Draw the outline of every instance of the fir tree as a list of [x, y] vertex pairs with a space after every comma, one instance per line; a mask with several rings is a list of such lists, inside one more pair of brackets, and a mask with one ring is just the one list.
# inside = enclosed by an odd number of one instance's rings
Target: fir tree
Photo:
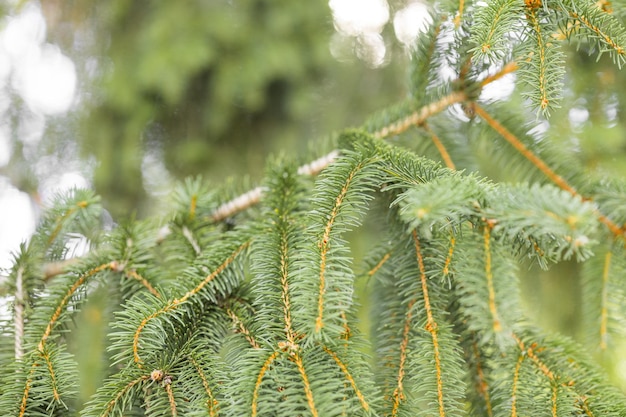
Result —
[[[97, 195], [80, 189], [59, 196], [30, 241], [21, 246], [9, 275], [8, 291], [13, 294], [12, 316], [2, 327], [3, 344], [0, 409], [10, 416], [267, 416], [414, 416], [626, 416], [626, 397], [608, 383], [590, 352], [607, 349], [613, 337], [624, 328], [624, 181], [600, 180], [588, 174], [532, 127], [560, 105], [565, 73], [563, 43], [574, 42], [597, 54], [609, 53], [618, 66], [625, 62], [626, 33], [610, 3], [582, 0], [461, 2], [433, 5], [434, 25], [418, 39], [413, 53], [410, 98], [378, 113], [359, 127], [334, 134], [312, 162], [302, 164], [287, 156], [269, 160], [265, 180], [251, 191], [241, 194], [238, 186], [211, 187], [199, 179], [184, 181], [173, 194], [173, 211], [166, 217], [106, 225]], [[524, 316], [519, 293], [519, 268], [530, 260], [546, 268], [567, 258], [584, 262], [587, 346], [541, 329]], [[109, 375], [87, 405], [77, 403], [76, 363], [66, 346], [73, 316], [98, 288], [107, 289], [110, 326], [106, 356]], [[505, 102], [491, 102], [481, 97], [483, 88], [509, 74], [515, 74], [527, 112], [512, 113]], [[495, 182], [471, 170], [478, 146], [527, 179], [524, 183]], [[376, 246], [366, 250], [365, 267], [353, 264], [349, 232], [363, 224], [379, 232]], [[364, 280], [370, 295], [371, 335], [360, 333], [356, 321], [360, 313], [354, 285]], [[81, 258], [68, 260], [68, 241], [79, 234], [88, 238], [91, 250]], [[433, 146], [419, 154], [403, 145], [426, 138]]]

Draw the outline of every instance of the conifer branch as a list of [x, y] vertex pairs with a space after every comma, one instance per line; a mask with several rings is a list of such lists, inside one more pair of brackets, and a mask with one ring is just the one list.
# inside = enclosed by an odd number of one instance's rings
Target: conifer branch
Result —
[[425, 121], [421, 126], [431, 137], [434, 144], [437, 148], [445, 163], [447, 167], [453, 170], [457, 170], [446, 148], [443, 144], [439, 138]]
[[262, 366], [257, 376], [253, 391], [251, 407], [251, 417], [257, 417], [258, 400], [258, 396], [259, 392], [265, 373], [269, 370], [270, 366], [279, 355], [281, 353], [278, 351], [274, 351], [265, 361]]
[[424, 106], [415, 112], [393, 123], [388, 125], [373, 133], [374, 138], [385, 138], [393, 135], [397, 135], [407, 130], [411, 127], [420, 125], [430, 117], [446, 109], [450, 106], [467, 100], [467, 95], [462, 91], [455, 91], [445, 96], [439, 100]]
[[455, 28], [459, 28], [461, 23], [464, 11], [465, 0], [459, 0], [459, 9], [457, 14], [454, 19], [454, 24]]
[[207, 378], [204, 372], [201, 367], [193, 356], [189, 356], [190, 361], [194, 367], [201, 381], [207, 395], [206, 407], [209, 413], [209, 417], [216, 417], [219, 411], [219, 404], [213, 393], [211, 389]]
[[387, 252], [374, 267], [369, 270], [367, 274], [369, 276], [371, 276], [375, 275], [378, 270], [388, 261], [391, 256], [391, 253]]
[[579, 403], [582, 410], [588, 417], [594, 417], [594, 415], [590, 408], [589, 409], [588, 401], [586, 397], [583, 397], [579, 399]]
[[512, 61], [504, 65], [502, 69], [494, 74], [486, 77], [485, 79], [480, 82], [480, 87], [482, 88], [491, 83], [505, 76], [518, 70], [519, 68], [516, 62]]
[[[52, 385], [54, 399], [58, 401], [59, 397], [54, 380], [54, 371], [46, 349], [46, 343], [53, 329], [69, 301], [75, 293], [85, 282], [89, 278], [105, 270], [119, 271], [121, 265], [116, 261], [112, 261], [93, 268], [82, 274], [77, 279], [60, 302], [49, 320], [42, 336], [37, 346], [38, 356], [44, 359], [49, 370], [53, 382]], [[20, 407], [20, 417], [24, 416], [32, 382], [32, 376], [34, 372], [40, 365], [36, 358], [31, 365], [29, 375], [26, 380]]]
[[419, 268], [421, 284], [427, 318], [426, 330], [431, 334], [433, 344], [437, 386], [437, 396], [439, 408], [439, 413], [440, 417], [445, 417], [445, 412], [443, 396], [443, 384], [441, 362], [439, 350], [438, 331], [438, 326], [434, 318], [429, 296], [427, 278], [419, 240], [416, 230], [413, 230], [412, 234]]
[[328, 220], [324, 228], [322, 238], [319, 244], [320, 250], [320, 255], [319, 288], [317, 296], [317, 316], [315, 320], [315, 332], [319, 333], [324, 325], [324, 307], [326, 288], [326, 266], [327, 256], [330, 249], [330, 235], [334, 225], [341, 206], [347, 194], [351, 184], [358, 172], [362, 170], [363, 164], [359, 162], [351, 171], [348, 175], [342, 188], [337, 197], [329, 215]]
[[102, 417], [108, 417], [113, 410], [115, 406], [133, 387], [150, 379], [150, 375], [143, 375], [129, 382], [122, 390], [118, 391], [114, 398], [108, 402], [107, 406], [101, 416]]
[[197, 256], [201, 254], [202, 250], [199, 245], [190, 229], [186, 226], [182, 226], [182, 233], [183, 235], [187, 240], [190, 244], [194, 251], [196, 255]]
[[416, 300], [414, 299], [408, 303], [407, 308], [400, 347], [400, 359], [398, 367], [398, 373], [396, 387], [393, 392], [392, 397], [392, 408], [391, 417], [397, 417], [400, 405], [405, 398], [404, 392], [404, 388], [405, 366], [407, 357], [409, 338], [409, 332], [410, 334], [413, 307]]
[[60, 396], [58, 391], [55, 373], [50, 357], [47, 351], [40, 354], [45, 361], [50, 377], [51, 387], [52, 389], [53, 399], [58, 402], [60, 401]]
[[205, 286], [214, 279], [230, 265], [234, 260], [251, 242], [247, 241], [236, 249], [228, 258], [194, 288], [190, 290], [181, 297], [168, 302], [165, 306], [144, 318], [136, 329], [134, 334], [132, 347], [134, 362], [139, 368], [143, 368], [143, 362], [139, 355], [139, 341], [141, 333], [145, 327], [150, 321], [163, 314], [174, 310], [179, 306], [198, 293]]
[[552, 403], [552, 407], [551, 409], [552, 413], [552, 417], [558, 417], [558, 409], [557, 400], [558, 390], [558, 386], [557, 384], [553, 382], [552, 385], [552, 399], [551, 397]]
[[[474, 104], [474, 111], [484, 120], [501, 136], [545, 175], [560, 188], [568, 192], [573, 196], [580, 198], [584, 201], [589, 199], [582, 196], [571, 186], [567, 182], [564, 178], [557, 174], [540, 158], [529, 149], [512, 133], [505, 127], [492, 117], [478, 104]], [[608, 227], [611, 232], [616, 236], [620, 237], [624, 237], [624, 229], [620, 227], [598, 210], [596, 208], [595, 212], [599, 220]]]
[[523, 354], [532, 360], [535, 365], [549, 380], [551, 384], [552, 390], [552, 398], [551, 396], [552, 405], [551, 409], [553, 417], [557, 417], [557, 403], [558, 383], [555, 375], [553, 371], [535, 354], [536, 344], [531, 345], [526, 348], [522, 340], [514, 334], [513, 336]]
[[623, 60], [626, 55], [626, 51], [624, 46], [619, 44], [620, 43], [599, 27], [593, 24], [587, 16], [576, 11], [570, 11], [569, 13], [571, 17], [578, 21], [588, 29], [591, 31], [608, 46], [614, 50]]
[[32, 387], [34, 373], [36, 369], [40, 365], [36, 358], [30, 368], [29, 372], [26, 379], [25, 386], [20, 404], [20, 408], [19, 412], [18, 417], [24, 417], [25, 415], [30, 391]]
[[16, 286], [14, 306], [14, 328], [15, 326], [14, 353], [15, 359], [18, 360], [22, 358], [24, 354], [22, 343], [23, 343], [24, 331], [24, 301], [23, 280], [24, 268], [21, 266], [17, 268], [16, 275]]
[[[455, 91], [434, 102], [425, 105], [408, 116], [385, 126], [372, 134], [376, 138], [384, 138], [402, 133], [413, 126], [420, 126], [429, 118], [441, 112], [450, 106], [467, 100], [467, 95], [462, 91]], [[212, 222], [219, 222], [258, 203], [261, 199], [265, 189], [260, 186], [255, 188], [223, 204], [215, 210], [211, 216]], [[339, 150], [334, 150], [313, 161], [298, 168], [298, 174], [312, 176], [316, 175], [333, 162], [340, 154]], [[509, 62], [499, 71], [478, 83], [481, 88], [499, 79], [508, 74], [516, 71], [518, 67], [515, 62]]]
[[491, 401], [489, 391], [488, 383], [484, 373], [483, 368], [481, 364], [481, 357], [476, 341], [472, 345], [475, 359], [476, 357], [476, 371], [478, 379], [477, 383], [478, 385], [478, 391], [485, 401], [486, 409], [488, 417], [493, 417], [493, 413]]
[[198, 195], [199, 194], [195, 193], [191, 196], [189, 212], [189, 219], [192, 220], [195, 218], [196, 211], [197, 205]]
[[343, 331], [341, 335], [341, 339], [343, 339], [345, 343], [344, 344], [345, 348], [346, 347], [348, 346], [347, 342], [350, 338], [352, 334], [349, 326], [348, 321], [345, 310], [341, 310], [340, 312], [340, 316], [342, 323]]
[[450, 264], [451, 264], [455, 248], [456, 242], [455, 236], [452, 232], [450, 235], [450, 242], [449, 247], [448, 254], [445, 261], [444, 266], [442, 271], [444, 276], [447, 276], [449, 273]]
[[50, 319], [38, 345], [38, 350], [43, 353], [45, 344], [52, 330], [64, 309], [65, 309], [67, 304], [78, 288], [82, 286], [87, 279], [98, 273], [106, 270], [119, 271], [120, 264], [116, 261], [111, 261], [111, 262], [100, 265], [79, 276], [78, 280], [70, 287], [65, 296], [61, 301]]
[[540, 107], [543, 112], [547, 109], [549, 104], [548, 93], [546, 86], [547, 83], [546, 78], [547, 63], [546, 56], [546, 50], [547, 46], [543, 36], [542, 31], [537, 14], [537, 8], [531, 6], [527, 8], [526, 14], [529, 21], [536, 36], [536, 46], [539, 53], [538, 59], [539, 61], [539, 68], [538, 79], [539, 83], [537, 87], [540, 95], [539, 100]]
[[[297, 169], [290, 164], [273, 167], [265, 183], [223, 204], [215, 204], [216, 195], [200, 184], [188, 182], [176, 193], [175, 236], [153, 238], [159, 223], [141, 222], [141, 229], [110, 233], [101, 226], [94, 199], [78, 192], [60, 202], [42, 224], [32, 247], [35, 261], [63, 259], [74, 230], [96, 243], [103, 241], [105, 253], [124, 253], [107, 264], [77, 267], [75, 258], [45, 265], [44, 281], [63, 272], [60, 290], [51, 285], [44, 292], [36, 270], [18, 263], [9, 285], [15, 284], [15, 355], [18, 372], [0, 381], [0, 410], [8, 406], [21, 417], [29, 415], [60, 415], [80, 407], [70, 396], [74, 366], [64, 349], [65, 339], [55, 336], [82, 292], [99, 273], [120, 273], [122, 280], [112, 301], [119, 309], [111, 343], [113, 366], [127, 366], [102, 386], [83, 414], [92, 417], [125, 414], [142, 399], [149, 415], [253, 415], [265, 414], [326, 416], [384, 414], [396, 417], [421, 413], [442, 417], [467, 414], [474, 407], [490, 417], [495, 414], [528, 415], [623, 415], [626, 400], [606, 387], [576, 346], [565, 340], [533, 339], [533, 328], [519, 337], [513, 330], [521, 329], [514, 253], [543, 262], [592, 257], [590, 246], [598, 237], [596, 216], [615, 236], [626, 240], [626, 210], [618, 209], [622, 185], [594, 191], [595, 205], [580, 193], [528, 142], [476, 103], [484, 87], [521, 68], [518, 78], [532, 87], [531, 97], [546, 114], [560, 92], [563, 55], [550, 37], [559, 24], [576, 24], [572, 37], [581, 31], [623, 63], [626, 34], [616, 20], [597, 13], [589, 1], [501, 0], [473, 5], [459, 0], [453, 21], [442, 11], [416, 50], [411, 96], [360, 126], [333, 139], [346, 148], [333, 151]], [[460, 136], [468, 124], [445, 112], [460, 104], [470, 118], [475, 113], [537, 171], [558, 186], [512, 186], [465, 174], [464, 152], [450, 152], [448, 136], [440, 138], [434, 122]], [[362, 357], [358, 332], [354, 338], [348, 320], [354, 313], [355, 275], [345, 233], [362, 224], [369, 201], [382, 195], [395, 203], [379, 207], [392, 234], [383, 251], [370, 254], [368, 275], [380, 291], [375, 353], [377, 376], [373, 378], [371, 364]], [[616, 244], [605, 253], [600, 280], [590, 281], [599, 306], [591, 332], [600, 332], [600, 348], [606, 349], [613, 305], [613, 286], [625, 265]], [[400, 134], [420, 126], [432, 140], [445, 165], [380, 140]], [[216, 224], [267, 198], [260, 215], [237, 217], [237, 229], [253, 235], [235, 240]], [[250, 298], [253, 314], [232, 303], [241, 293]], [[588, 276], [599, 279], [602, 256], [597, 254]], [[514, 59], [486, 78], [478, 77], [512, 55]], [[314, 187], [297, 176], [313, 176], [327, 168]], [[230, 320], [241, 337], [228, 344]], [[25, 307], [32, 305], [47, 315], [26, 316]], [[375, 395], [379, 388], [384, 392], [382, 411]], [[448, 80], [449, 70], [458, 72], [457, 80]], [[240, 255], [250, 245], [252, 258]], [[475, 385], [466, 390], [468, 376]], [[453, 14], [455, 6], [442, 6]]]
[[494, 130], [543, 173], [560, 188], [568, 192], [574, 196], [579, 196], [576, 190], [567, 183], [561, 176], [557, 174], [542, 160], [529, 149], [512, 133], [505, 127], [487, 113], [482, 107], [477, 104], [474, 107], [476, 113], [491, 126]]
[[337, 355], [336, 353], [326, 346], [323, 347], [325, 352], [329, 354], [337, 364], [345, 376], [360, 402], [362, 407], [365, 411], [369, 411], [370, 407], [363, 394], [357, 387], [356, 382], [346, 366]]
[[495, 292], [493, 282], [493, 278], [491, 262], [491, 251], [490, 247], [491, 231], [491, 224], [486, 224], [484, 228], [484, 242], [485, 264], [485, 271], [487, 283], [489, 308], [493, 322], [493, 329], [495, 333], [499, 333], [502, 329], [497, 309], [495, 298]]
[[313, 417], [319, 417], [316, 405], [314, 400], [313, 395], [310, 384], [309, 379], [304, 366], [301, 355], [297, 352], [294, 356], [294, 361], [296, 364], [302, 380], [308, 405], [310, 410]]
[[513, 375], [513, 380], [511, 398], [511, 417], [518, 417], [517, 410], [517, 392], [520, 373], [520, 369], [525, 358], [523, 351], [518, 357]]
[[287, 340], [287, 342], [292, 349], [297, 345], [295, 334], [293, 327], [291, 311], [291, 303], [289, 290], [288, 271], [288, 250], [287, 237], [286, 233], [282, 233], [280, 239], [281, 250], [280, 251], [280, 270], [281, 292], [281, 301], [283, 305], [283, 313], [284, 329]]
[[235, 326], [239, 331], [239, 333], [243, 334], [245, 338], [254, 349], [259, 349], [260, 347], [256, 340], [239, 316], [231, 309], [227, 307], [226, 312], [233, 322]]
[[258, 203], [259, 202], [264, 191], [264, 187], [259, 186], [225, 203], [216, 209], [211, 216], [212, 221], [217, 223], [225, 219]]
[[171, 385], [171, 381], [170, 383], [166, 382], [164, 382], [164, 387], [166, 391], [168, 397], [168, 401], [170, 408], [170, 410], [172, 417], [177, 417], [177, 408]]
[[43, 270], [43, 280], [47, 281], [56, 276], [64, 273], [67, 269], [69, 267], [76, 264], [79, 260], [79, 258], [71, 258], [58, 261], [54, 262], [50, 262], [44, 265]]
[[75, 205], [67, 209], [61, 216], [57, 218], [55, 227], [48, 239], [48, 245], [51, 245], [58, 235], [62, 229], [65, 221], [68, 218], [77, 211], [85, 208], [89, 206], [89, 202], [85, 200], [82, 200]]
[[[258, 203], [265, 191], [264, 187], [257, 187], [245, 193], [222, 205], [215, 210], [211, 216], [212, 222], [219, 222]], [[339, 155], [339, 150], [333, 150], [327, 154], [313, 161], [298, 168], [298, 174], [312, 176], [316, 175], [322, 170], [336, 159]]]
[[161, 294], [154, 288], [146, 278], [137, 273], [135, 269], [130, 269], [132, 270], [124, 271], [124, 275], [128, 278], [132, 279], [137, 281], [143, 286], [153, 295], [157, 298], [162, 298]]
[[314, 176], [318, 174], [325, 168], [338, 158], [341, 153], [337, 150], [333, 150], [327, 154], [313, 161], [298, 168], [297, 172], [299, 175], [303, 175]]

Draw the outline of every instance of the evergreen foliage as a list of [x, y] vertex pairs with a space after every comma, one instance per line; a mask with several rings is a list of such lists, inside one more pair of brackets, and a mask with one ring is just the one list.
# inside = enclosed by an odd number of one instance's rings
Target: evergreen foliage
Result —
[[[609, 53], [619, 66], [623, 61], [626, 33], [606, 1], [497, 1], [438, 5], [432, 29], [420, 37], [411, 69], [411, 98], [382, 110], [359, 128], [341, 131], [331, 141], [332, 151], [301, 167], [287, 156], [270, 160], [263, 183], [236, 200], [236, 186], [212, 187], [198, 179], [184, 181], [174, 192], [169, 216], [109, 225], [96, 195], [79, 189], [58, 197], [29, 243], [22, 245], [9, 276], [7, 291], [14, 295], [11, 318], [2, 324], [0, 409], [10, 416], [371, 416], [626, 416], [626, 396], [610, 385], [592, 354], [606, 349], [625, 326], [624, 184], [622, 180], [598, 181], [531, 128], [557, 106], [563, 87], [565, 53], [558, 44], [569, 38], [598, 53]], [[570, 258], [585, 263], [586, 345], [546, 332], [525, 316], [519, 293], [519, 267], [533, 261], [544, 268]], [[107, 378], [86, 405], [77, 402], [76, 362], [67, 347], [74, 314], [100, 289], [107, 290], [110, 328], [106, 355]], [[505, 105], [481, 98], [482, 88], [514, 72], [531, 117], [512, 114]], [[480, 146], [527, 181], [514, 183], [491, 180], [475, 170], [469, 150]], [[366, 249], [364, 273], [353, 261], [351, 232], [363, 225], [381, 231], [375, 247]], [[357, 325], [363, 311], [355, 292], [364, 278], [369, 297], [366, 308], [371, 316], [371, 333]], [[69, 243], [79, 235], [89, 240], [89, 254], [72, 260]], [[417, 153], [402, 144], [429, 137], [436, 150]], [[450, 82], [446, 74], [452, 69], [457, 77]]]

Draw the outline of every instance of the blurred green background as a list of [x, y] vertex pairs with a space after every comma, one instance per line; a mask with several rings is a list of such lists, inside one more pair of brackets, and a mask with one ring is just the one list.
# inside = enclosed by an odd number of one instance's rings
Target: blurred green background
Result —
[[[268, 154], [282, 152], [301, 156], [334, 130], [361, 124], [370, 113], [408, 97], [409, 54], [393, 29], [394, 15], [412, 2], [399, 0], [388, 2], [389, 23], [373, 30], [374, 38], [338, 31], [328, 3], [281, 0], [97, 1], [43, 0], [39, 2], [0, 2], [0, 12], [6, 16], [0, 26], [5, 32], [22, 13], [40, 14], [46, 23], [39, 42], [54, 45], [75, 64], [76, 92], [66, 112], [38, 111], [22, 93], [16, 64], [1, 72], [0, 120], [9, 157], [0, 166], [0, 177], [12, 187], [28, 194], [35, 205], [39, 205], [53, 178], [64, 172], [75, 172], [103, 198], [103, 203], [114, 220], [158, 214], [167, 203], [166, 194], [176, 180], [199, 174], [219, 185], [229, 176], [260, 178]], [[626, 174], [625, 77], [607, 58], [596, 59], [596, 52], [570, 46], [564, 96], [566, 106], [541, 125], [549, 139], [569, 150], [590, 171], [623, 178]], [[574, 336], [580, 331], [579, 266], [565, 263], [550, 271], [524, 270], [523, 286], [530, 315], [544, 326]], [[98, 385], [101, 366], [103, 292], [86, 305], [78, 318], [74, 349], [82, 366], [81, 396], [86, 399]], [[469, 167], [495, 179], [524, 180], [495, 166], [493, 159], [475, 146], [476, 156]], [[423, 135], [411, 131], [404, 140], [416, 141], [416, 149], [438, 160], [439, 156]], [[362, 234], [355, 239], [358, 258], [367, 248], [370, 235]], [[524, 111], [518, 94], [511, 95], [509, 104], [516, 111]], [[384, 57], [377, 56], [370, 47], [372, 42], [385, 45]], [[5, 56], [12, 54], [4, 35]], [[621, 368], [607, 366], [617, 377]], [[387, 5], [384, 1], [371, 0], [364, 3]], [[607, 365], [617, 356], [606, 357]]]

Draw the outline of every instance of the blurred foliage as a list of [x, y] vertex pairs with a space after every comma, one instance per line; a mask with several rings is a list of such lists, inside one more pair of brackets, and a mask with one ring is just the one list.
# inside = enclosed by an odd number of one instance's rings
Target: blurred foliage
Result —
[[[310, 139], [345, 125], [346, 120], [362, 118], [364, 113], [399, 94], [402, 78], [395, 75], [399, 66], [380, 71], [369, 70], [362, 65], [339, 64], [330, 54], [329, 41], [332, 31], [330, 12], [325, 2], [300, 3], [283, 0], [269, 2], [264, 0], [163, 2], [117, 0], [74, 3], [45, 0], [43, 4], [52, 37], [64, 44], [82, 69], [83, 78], [94, 84], [85, 90], [80, 139], [82, 155], [96, 157], [95, 187], [115, 217], [137, 209], [141, 215], [149, 208], [142, 171], [146, 154], [163, 166], [173, 178], [202, 174], [220, 177], [242, 171], [253, 174], [260, 172], [268, 152], [303, 150]], [[75, 48], [78, 40], [91, 42], [86, 51]], [[73, 26], [73, 37], [66, 31], [68, 22]], [[378, 79], [385, 76], [384, 86]]]

